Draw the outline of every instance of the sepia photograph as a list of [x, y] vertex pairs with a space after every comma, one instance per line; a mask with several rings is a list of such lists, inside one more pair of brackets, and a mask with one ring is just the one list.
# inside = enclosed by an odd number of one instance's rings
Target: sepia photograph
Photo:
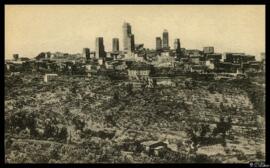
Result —
[[179, 164], [192, 163], [239, 163], [243, 164], [266, 163], [265, 86], [265, 5], [16, 5], [5, 5], [4, 46], [4, 138], [5, 164], [30, 163], [43, 163], [47, 164], [60, 163], [82, 163], [86, 164], [101, 163], [119, 164], [118, 163], [144, 164], [175, 163]]

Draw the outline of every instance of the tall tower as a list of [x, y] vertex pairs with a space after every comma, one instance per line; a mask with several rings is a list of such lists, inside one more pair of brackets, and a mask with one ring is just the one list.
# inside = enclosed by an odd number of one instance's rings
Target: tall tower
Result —
[[180, 40], [179, 38], [178, 38], [174, 40], [174, 49], [176, 50], [180, 50], [181, 49]]
[[161, 50], [162, 48], [162, 41], [161, 37], [156, 37], [156, 50]]
[[131, 29], [131, 25], [128, 23], [124, 22], [123, 27], [122, 25], [123, 31], [123, 50], [126, 51], [132, 51], [130, 52], [134, 51], [135, 46], [134, 39], [134, 35], [132, 33]]
[[169, 49], [169, 34], [167, 30], [165, 29], [163, 32], [163, 49]]
[[112, 41], [112, 51], [114, 52], [118, 52], [119, 50], [119, 39], [117, 38], [113, 38]]
[[83, 48], [83, 51], [82, 56], [86, 58], [86, 60], [89, 60], [90, 58], [90, 49], [88, 48]]
[[181, 48], [180, 39], [178, 38], [174, 40], [174, 48], [176, 51], [176, 56], [179, 58], [181, 55]]
[[97, 59], [105, 57], [106, 53], [105, 53], [103, 41], [103, 37], [97, 37], [96, 40], [96, 44], [95, 48], [96, 48], [95, 52], [96, 52], [95, 58]]
[[129, 51], [133, 52], [135, 49], [135, 43], [134, 34], [131, 34], [130, 39], [130, 45], [129, 43], [130, 48], [129, 46], [130, 50]]

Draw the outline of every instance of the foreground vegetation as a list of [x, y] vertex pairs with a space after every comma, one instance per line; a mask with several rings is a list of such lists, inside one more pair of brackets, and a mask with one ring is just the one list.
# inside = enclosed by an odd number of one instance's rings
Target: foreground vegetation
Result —
[[[180, 77], [175, 79], [176, 87], [158, 86], [154, 88], [134, 88], [123, 81], [96, 76], [88, 77], [62, 76], [59, 80], [49, 83], [43, 83], [41, 74], [21, 74], [17, 76], [7, 74], [5, 78], [5, 149], [6, 161], [10, 163], [94, 163], [98, 162], [121, 163], [156, 163], [169, 162], [173, 163], [194, 162], [248, 162], [252, 160], [263, 160], [265, 156], [264, 146], [264, 108], [265, 104], [264, 95], [264, 88], [251, 82], [253, 79], [246, 79], [230, 81], [220, 81], [200, 79], [191, 77]], [[141, 142], [151, 140], [166, 141], [176, 149], [172, 148], [158, 156], [153, 156], [144, 151]], [[213, 149], [214, 153], [210, 154], [209, 149]]]

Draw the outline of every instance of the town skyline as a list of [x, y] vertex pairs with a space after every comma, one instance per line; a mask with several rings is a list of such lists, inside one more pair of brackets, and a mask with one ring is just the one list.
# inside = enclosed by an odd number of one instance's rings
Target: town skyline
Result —
[[141, 6], [137, 5], [105, 6], [58, 5], [30, 6], [18, 6], [6, 5], [5, 34], [6, 56], [10, 58], [5, 60], [4, 68], [5, 86], [4, 108], [5, 130], [5, 163], [93, 163], [97, 164], [102, 163], [136, 163], [140, 164], [153, 163], [175, 163], [179, 164], [194, 163], [248, 163], [265, 163], [266, 155], [265, 142], [265, 117], [266, 61], [265, 57], [264, 10], [263, 6], [222, 5], [218, 6], [164, 5]]
[[[155, 49], [155, 41], [156, 37], [162, 37], [163, 30], [167, 29], [169, 33], [169, 43], [172, 49], [174, 39], [180, 38], [182, 48], [203, 50], [201, 49], [206, 46], [214, 46], [217, 52], [242, 52], [255, 55], [258, 60], [261, 52], [265, 52], [265, 45], [264, 36], [265, 32], [264, 13], [265, 11], [264, 6], [241, 6], [237, 5], [237, 12], [233, 12], [235, 7], [231, 6], [223, 6], [217, 9], [215, 5], [206, 6], [192, 5], [193, 6], [184, 5], [169, 7], [171, 6], [133, 6], [128, 5], [114, 6], [98, 6], [94, 5], [88, 6], [83, 6], [75, 5], [72, 10], [69, 6], [62, 5], [51, 7], [49, 5], [41, 6], [34, 5], [26, 6], [6, 5], [5, 43], [5, 59], [12, 59], [12, 54], [17, 53], [25, 57], [33, 58], [41, 52], [46, 51], [54, 52], [81, 53], [83, 48], [88, 47], [91, 51], [95, 51], [95, 37], [103, 37], [105, 49], [107, 52], [112, 50], [112, 38], [119, 38], [119, 44], [120, 50], [123, 50], [123, 37], [122, 24], [126, 22], [130, 23], [132, 27], [132, 31], [135, 37], [135, 44], [139, 44], [143, 43], [145, 48]], [[25, 20], [30, 19], [35, 21], [30, 27]], [[200, 16], [197, 12], [201, 10], [204, 11], [204, 16]], [[163, 19], [169, 14], [174, 14], [166, 20]], [[220, 10], [215, 16], [211, 14]], [[111, 18], [115, 22], [108, 22]], [[144, 25], [151, 20], [151, 24]], [[169, 11], [162, 14], [163, 10]], [[107, 9], [106, 12], [99, 9]], [[214, 23], [214, 20], [222, 23]], [[111, 9], [118, 9], [122, 9], [113, 11]], [[126, 13], [125, 17], [120, 15]], [[178, 16], [183, 16], [180, 20]], [[181, 12], [177, 11], [180, 7]], [[136, 13], [134, 10], [141, 11]], [[226, 39], [220, 37], [226, 36]], [[247, 12], [248, 16], [243, 13]], [[190, 18], [186, 17], [190, 14]], [[233, 16], [233, 20], [229, 19]], [[228, 17], [228, 12], [231, 13]], [[221, 16], [223, 20], [220, 20]]]

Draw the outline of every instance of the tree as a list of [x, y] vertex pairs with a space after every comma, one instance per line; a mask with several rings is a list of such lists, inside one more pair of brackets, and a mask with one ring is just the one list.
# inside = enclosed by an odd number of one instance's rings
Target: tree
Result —
[[210, 132], [210, 126], [207, 124], [202, 124], [201, 127], [200, 137], [205, 137], [208, 132]]
[[210, 126], [208, 124], [204, 124], [204, 123], [199, 124], [195, 123], [197, 124], [192, 124], [188, 127], [186, 131], [187, 131], [187, 133], [190, 137], [191, 141], [193, 142], [194, 150], [196, 153], [198, 146], [199, 146], [205, 143], [206, 142], [208, 142], [206, 138], [207, 138], [207, 133], [210, 133]]
[[74, 117], [72, 121], [75, 126], [75, 129], [78, 130], [83, 130], [84, 126], [85, 128], [85, 123], [81, 118], [80, 120], [79, 116], [75, 116], [77, 117]]
[[134, 94], [133, 93], [133, 89], [132, 91], [133, 87], [132, 84], [128, 84], [126, 88], [127, 89], [127, 93], [130, 95]]
[[115, 91], [113, 96], [113, 100], [117, 102], [118, 102], [119, 98], [119, 92], [117, 91]]
[[210, 84], [208, 88], [208, 90], [210, 93], [214, 93], [216, 91], [217, 87], [217, 85], [215, 84]]
[[44, 137], [48, 138], [55, 137], [56, 134], [57, 136], [57, 131], [58, 131], [55, 125], [51, 122], [45, 124], [44, 132], [43, 136], [44, 134]]
[[15, 128], [19, 128], [16, 130], [20, 131], [23, 130], [27, 128], [30, 130], [30, 134], [33, 138], [34, 137], [37, 135], [36, 126], [36, 117], [37, 117], [36, 113], [25, 110], [21, 110], [20, 112], [14, 113], [10, 116], [10, 120], [9, 124], [12, 130]]
[[66, 144], [68, 136], [68, 132], [66, 127], [62, 127], [58, 135], [59, 140], [65, 142]]
[[223, 116], [220, 116], [220, 122], [216, 124], [218, 125], [216, 127], [213, 131], [213, 135], [215, 136], [220, 133], [222, 134], [223, 144], [225, 147], [226, 143], [225, 139], [226, 137], [226, 133], [231, 129], [232, 125], [232, 121], [231, 117], [227, 117], [226, 119], [228, 120], [226, 122], [225, 119]]
[[112, 126], [116, 126], [115, 118], [114, 118], [112, 114], [109, 114], [105, 116], [105, 121], [106, 123], [110, 123]]
[[38, 135], [36, 128], [37, 123], [36, 120], [37, 115], [34, 113], [33, 112], [29, 113], [27, 116], [26, 114], [27, 127], [29, 128], [30, 132], [30, 136], [35, 137]]
[[61, 149], [57, 146], [55, 144], [50, 152], [50, 158], [52, 159], [59, 160], [60, 158], [59, 152], [60, 150], [58, 149]]

